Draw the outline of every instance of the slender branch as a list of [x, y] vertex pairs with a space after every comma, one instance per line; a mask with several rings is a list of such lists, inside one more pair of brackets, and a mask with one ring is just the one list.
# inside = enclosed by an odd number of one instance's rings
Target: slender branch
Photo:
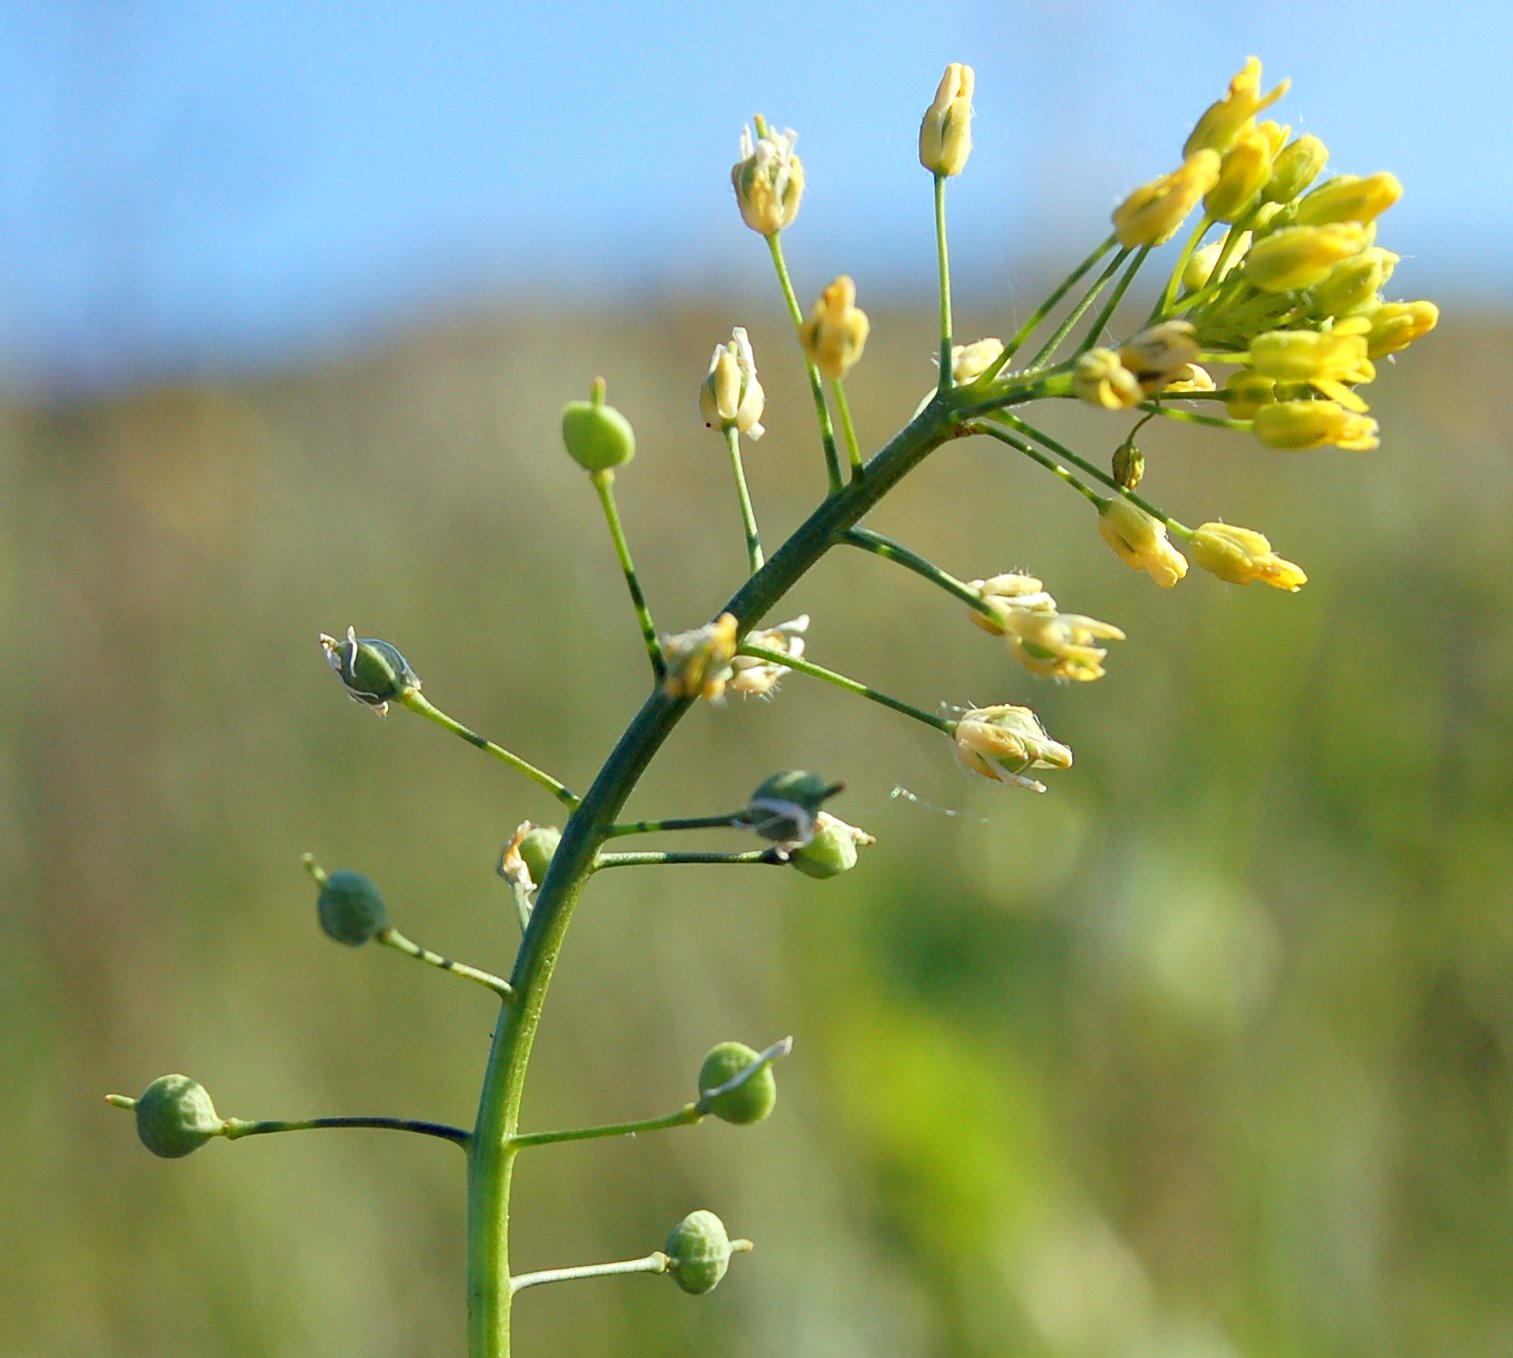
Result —
[[[764, 560], [759, 533], [745, 477], [741, 455], [739, 430], [733, 424], [726, 427], [725, 432], [739, 503], [746, 542], [748, 562], [752, 575], [762, 567]], [[660, 665], [661, 658], [659, 652], [658, 660]]]
[[996, 423], [984, 421], [972, 425], [973, 432], [985, 434], [1013, 448], [1058, 476], [1100, 509], [1106, 501], [1070, 471], [1023, 439], [1016, 436]]
[[593, 869], [635, 866], [692, 864], [713, 865], [740, 865], [744, 864], [779, 865], [786, 863], [787, 857], [776, 846], [766, 849], [735, 853], [656, 851], [633, 853], [599, 853], [594, 861]]
[[513, 1135], [511, 1145], [517, 1149], [553, 1144], [631, 1135], [696, 1124], [708, 1115], [696, 1103], [689, 1103], [675, 1113], [656, 1118], [598, 1126]]
[[826, 681], [846, 691], [857, 694], [948, 734], [952, 731], [952, 723], [874, 688], [799, 657], [789, 655], [747, 642], [740, 645], [738, 653], [786, 667]]
[[653, 833], [689, 830], [740, 827], [744, 812], [735, 812], [727, 815], [683, 818], [667, 818], [659, 820], [620, 823], [607, 827], [605, 831], [606, 838], [611, 838], [643, 833]]
[[403, 954], [483, 986], [505, 1000], [509, 1000], [513, 993], [508, 982], [490, 973], [453, 960], [415, 943], [391, 926], [380, 931], [375, 937], [376, 941]]
[[984, 374], [982, 380], [989, 380], [999, 372], [1030, 337], [1067, 293], [1116, 244], [1116, 236], [1111, 233], [1053, 290], [1004, 347], [1005, 351]]
[[1203, 237], [1214, 224], [1215, 219], [1205, 214], [1185, 243], [1163, 289], [1146, 320], [1146, 327], [1154, 324], [1158, 318], [1169, 310], [1175, 300], [1184, 270]]
[[602, 507], [648, 654], [655, 681], [660, 683], [665, 677], [665, 665], [657, 639], [656, 630], [635, 569], [613, 497], [613, 469], [604, 469], [592, 474], [591, 478]]
[[1250, 432], [1253, 421], [1204, 415], [1198, 412], [1170, 408], [1159, 402], [1141, 404], [1140, 409], [1149, 411], [1152, 415], [1182, 422], [1188, 422], [1213, 427], [1244, 432]]
[[[843, 485], [834, 432], [825, 398], [821, 374], [813, 362], [806, 359], [806, 366], [822, 438], [830, 495], [840, 493]], [[780, 239], [781, 232], [774, 232], [766, 237], [790, 318], [796, 333], [802, 332], [803, 316], [797, 300], [783, 254]]]
[[1084, 353], [1096, 346], [1105, 328], [1109, 323], [1122, 299], [1151, 250], [1150, 246], [1144, 246], [1135, 253], [1122, 277], [1116, 285], [1106, 303], [1089, 327], [1082, 343], [1078, 346], [1077, 354]]
[[934, 176], [934, 199], [939, 281], [939, 369], [938, 388], [943, 391], [949, 391], [953, 384], [952, 358], [953, 328], [946, 223], [945, 200], [946, 175], [937, 172]]
[[842, 380], [838, 378], [832, 381], [831, 385], [846, 445], [853, 479], [862, 473], [862, 460], [847, 398]]
[[946, 572], [927, 559], [883, 535], [870, 530], [855, 528], [842, 535], [840, 541], [901, 565], [941, 588], [986, 617], [996, 621], [998, 615], [971, 586]]
[[1029, 423], [1013, 416], [1007, 415], [1003, 418], [1012, 426], [1097, 479], [1102, 483], [1149, 514], [1164, 522], [1173, 522], [1165, 512], [1151, 502], [1122, 486], [1107, 472], [1088, 461], [1060, 442]]
[[1130, 253], [1129, 247], [1121, 247], [1082, 298], [1063, 320], [1056, 330], [1025, 366], [1026, 370], [1034, 370], [1042, 367], [1064, 341], [1092, 305], [1103, 288], [1118, 270]]
[[408, 709], [430, 720], [523, 774], [552, 794], [558, 801], [571, 809], [578, 806], [580, 799], [562, 783], [513, 753], [477, 734], [434, 706], [418, 690], [410, 689], [405, 692], [399, 701]]
[[[645, 1273], [660, 1275], [668, 1271], [671, 1261], [666, 1254], [657, 1251], [641, 1259], [534, 1272], [513, 1277], [508, 1281], [511, 1294], [542, 1284], [599, 1277]], [[737, 1242], [732, 1242], [733, 1250]]]
[[472, 1139], [471, 1134], [464, 1129], [432, 1122], [388, 1117], [340, 1116], [296, 1121], [226, 1119], [224, 1135], [228, 1141], [244, 1137], [302, 1130], [348, 1128], [390, 1130], [430, 1136], [449, 1141], [467, 1149]]

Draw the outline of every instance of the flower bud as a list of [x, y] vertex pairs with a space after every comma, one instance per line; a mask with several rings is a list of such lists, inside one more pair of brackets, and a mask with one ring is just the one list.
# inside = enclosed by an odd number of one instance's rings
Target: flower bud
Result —
[[798, 211], [804, 188], [804, 168], [793, 150], [798, 134], [791, 130], [774, 132], [757, 118], [758, 137], [754, 140], [749, 128], [743, 129], [740, 143], [741, 159], [732, 168], [732, 180], [740, 212], [746, 225], [763, 236], [770, 236], [792, 223]]
[[1267, 292], [1285, 292], [1313, 286], [1326, 278], [1337, 263], [1361, 251], [1367, 245], [1367, 232], [1361, 224], [1340, 222], [1326, 225], [1285, 227], [1256, 242], [1245, 257], [1244, 269], [1245, 279]]
[[561, 417], [562, 436], [567, 453], [590, 474], [605, 471], [630, 461], [636, 452], [633, 428], [623, 414], [604, 403], [605, 383], [601, 377], [594, 382], [591, 400], [569, 402], [563, 409]]
[[1241, 133], [1223, 156], [1218, 179], [1203, 201], [1206, 214], [1218, 221], [1234, 223], [1251, 207], [1270, 178], [1275, 149], [1270, 134], [1265, 128], [1253, 128]]
[[1120, 486], [1126, 489], [1135, 489], [1142, 480], [1145, 460], [1142, 451], [1131, 441], [1127, 440], [1116, 448], [1112, 456], [1111, 470], [1114, 477]]
[[1184, 146], [1183, 155], [1190, 156], [1203, 147], [1223, 154], [1250, 125], [1256, 113], [1278, 101], [1290, 88], [1290, 80], [1285, 79], [1264, 96], [1260, 92], [1262, 65], [1258, 58], [1249, 57], [1241, 71], [1233, 77], [1224, 98], [1210, 106], [1200, 118]]
[[[1007, 572], [982, 580], [967, 582], [983, 601], [991, 606], [996, 617], [1009, 609], [1029, 609], [1052, 610], [1056, 609], [1056, 600], [1045, 590], [1041, 579], [1019, 572]], [[1000, 623], [975, 609], [969, 609], [967, 616], [975, 625], [995, 636], [1004, 636], [1004, 629]]]
[[855, 306], [855, 284], [849, 276], [841, 275], [823, 290], [811, 313], [809, 321], [798, 330], [800, 343], [806, 355], [826, 378], [833, 380], [841, 379], [861, 357], [870, 329], [870, 323], [865, 313]]
[[561, 831], [556, 826], [534, 826], [521, 837], [517, 850], [534, 884], [539, 886], [544, 879], [554, 854], [562, 838]]
[[1211, 283], [1217, 282], [1227, 277], [1242, 260], [1251, 243], [1251, 233], [1247, 231], [1241, 234], [1235, 247], [1229, 251], [1222, 273], [1216, 278], [1214, 273], [1223, 249], [1224, 241], [1215, 241], [1195, 251], [1184, 266], [1182, 277], [1182, 285], [1185, 291], [1191, 293], [1200, 291]]
[[1300, 451], [1331, 445], [1352, 451], [1371, 451], [1379, 446], [1377, 421], [1328, 400], [1288, 400], [1262, 406], [1253, 417], [1253, 433], [1263, 445], [1286, 451]]
[[1095, 347], [1076, 359], [1072, 376], [1072, 388], [1075, 395], [1087, 403], [1112, 410], [1133, 408], [1146, 398], [1137, 376], [1125, 367], [1118, 353], [1105, 347]]
[[1289, 203], [1309, 186], [1322, 170], [1328, 158], [1328, 149], [1321, 140], [1311, 134], [1302, 134], [1279, 152], [1272, 166], [1270, 178], [1262, 192], [1263, 200], [1270, 203]]
[[1294, 219], [1296, 225], [1302, 226], [1349, 222], [1365, 224], [1373, 221], [1399, 200], [1403, 191], [1400, 181], [1390, 173], [1382, 172], [1365, 177], [1343, 175], [1332, 178], [1308, 194], [1298, 205]]
[[765, 779], [752, 794], [744, 814], [746, 822], [759, 836], [778, 843], [791, 844], [806, 842], [815, 832], [815, 822], [825, 801], [843, 790], [844, 783], [830, 781], [811, 771], [793, 770], [774, 774]]
[[765, 408], [765, 393], [757, 377], [753, 351], [746, 329], [735, 326], [730, 342], [716, 345], [706, 378], [700, 389], [700, 408], [706, 427], [719, 429], [723, 432], [733, 427], [755, 442], [765, 432], [760, 420]]
[[1198, 201], [1215, 186], [1219, 178], [1221, 158], [1215, 150], [1201, 149], [1190, 155], [1179, 169], [1149, 182], [1132, 192], [1114, 212], [1113, 219], [1118, 243], [1127, 248], [1160, 245], [1171, 239]]
[[1044, 785], [1022, 775], [1030, 768], [1068, 768], [1073, 763], [1070, 747], [1050, 739], [1035, 713], [1028, 708], [1009, 705], [998, 705], [986, 708], [968, 710], [957, 722], [954, 735], [957, 758], [969, 769], [995, 781], [1010, 783], [1040, 792], [1046, 791]]
[[1420, 300], [1412, 302], [1393, 302], [1380, 304], [1366, 315], [1371, 327], [1367, 334], [1367, 351], [1370, 358], [1380, 358], [1403, 349], [1436, 327], [1439, 314], [1437, 306], [1433, 302]]
[[1400, 256], [1379, 246], [1372, 246], [1336, 264], [1327, 277], [1312, 289], [1313, 310], [1328, 316], [1344, 316], [1369, 302], [1391, 277]]
[[812, 837], [790, 853], [790, 864], [805, 874], [822, 881], [850, 870], [856, 865], [858, 848], [875, 843], [875, 837], [857, 827], [853, 826], [821, 810], [815, 818]]
[[375, 883], [366, 876], [350, 870], [340, 870], [330, 874], [321, 885], [317, 902], [318, 917], [321, 929], [333, 940], [351, 946], [358, 946], [367, 942], [389, 927], [385, 904]]
[[698, 1077], [698, 1087], [701, 1098], [700, 1107], [731, 1124], [744, 1125], [763, 1120], [771, 1113], [777, 1098], [775, 1076], [770, 1060], [733, 1088], [724, 1090], [708, 1101], [707, 1105], [702, 1101], [709, 1093], [729, 1083], [759, 1060], [759, 1052], [739, 1042], [727, 1041], [712, 1048], [701, 1065]]
[[687, 1215], [670, 1233], [664, 1246], [669, 1262], [669, 1270], [680, 1288], [694, 1296], [710, 1292], [724, 1278], [732, 1254], [751, 1249], [750, 1241], [730, 1241], [722, 1220], [710, 1211], [700, 1210]]
[[1168, 541], [1166, 525], [1123, 497], [1115, 496], [1100, 507], [1098, 525], [1101, 536], [1130, 567], [1147, 572], [1161, 587], [1170, 588], [1187, 573], [1187, 561]]
[[975, 84], [975, 73], [971, 66], [952, 62], [946, 68], [938, 87], [934, 101], [924, 114], [919, 137], [919, 156], [923, 167], [939, 176], [959, 175], [965, 165], [971, 150], [971, 101]]
[[1118, 349], [1117, 355], [1120, 362], [1136, 379], [1143, 395], [1151, 395], [1163, 389], [1169, 380], [1175, 379], [1178, 371], [1187, 369], [1198, 352], [1195, 327], [1191, 322], [1183, 320], [1169, 320], [1140, 331]]
[[[732, 674], [728, 684], [729, 690], [745, 696], [769, 697], [775, 690], [779, 681], [791, 671], [789, 667], [747, 655], [737, 655], [732, 662]], [[802, 658], [805, 648], [804, 634], [810, 623], [809, 615], [804, 614], [769, 628], [749, 633], [747, 640], [751, 643], [793, 658]]]
[[350, 626], [343, 641], [321, 633], [319, 640], [330, 666], [341, 680], [352, 700], [373, 708], [380, 715], [386, 714], [388, 702], [401, 700], [408, 692], [419, 692], [422, 683], [401, 653], [388, 642], [371, 638], [358, 639]]
[[1233, 525], [1211, 522], [1201, 525], [1187, 542], [1193, 559], [1203, 569], [1230, 583], [1247, 584], [1258, 580], [1273, 587], [1296, 593], [1308, 579], [1300, 566], [1274, 555], [1267, 538], [1258, 532]]
[[960, 386], [968, 385], [978, 379], [990, 367], [995, 364], [1004, 351], [1005, 346], [1001, 340], [990, 337], [965, 345], [958, 345], [952, 347], [952, 376], [954, 384]]
[[137, 1132], [142, 1144], [152, 1153], [163, 1158], [179, 1158], [189, 1154], [224, 1131], [225, 1123], [217, 1114], [208, 1092], [197, 1082], [183, 1074], [168, 1074], [155, 1079], [135, 1103], [134, 1109]]

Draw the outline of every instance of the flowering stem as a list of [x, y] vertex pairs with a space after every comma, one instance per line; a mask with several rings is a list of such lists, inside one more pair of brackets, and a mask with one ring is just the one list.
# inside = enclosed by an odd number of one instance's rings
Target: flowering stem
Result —
[[1214, 218], [1204, 215], [1185, 243], [1163, 290], [1145, 323], [1148, 328], [1172, 307], [1184, 271], [1195, 250], [1214, 223]]
[[605, 832], [606, 838], [610, 838], [642, 833], [651, 833], [701, 829], [728, 828], [742, 824], [742, 811], [727, 815], [684, 818], [669, 818], [658, 820], [620, 823], [607, 827]]
[[1106, 501], [1064, 466], [997, 424], [984, 421], [973, 424], [972, 431], [990, 436], [1015, 449], [1057, 475], [1100, 509]]
[[843, 433], [847, 448], [853, 479], [862, 472], [862, 460], [848, 402], [846, 397], [842, 380], [837, 377], [831, 384]]
[[[1004, 415], [1005, 422], [1032, 438], [1098, 480], [1116, 493], [1160, 520], [1170, 522], [1164, 511], [1120, 484], [1111, 474], [1091, 463], [1057, 440], [1025, 421], [1013, 416]], [[1084, 488], [1084, 493], [1101, 505], [1105, 501]], [[1036, 456], [1033, 451], [1017, 444], [1027, 455]]]
[[742, 643], [738, 653], [787, 667], [826, 681], [849, 692], [857, 694], [949, 734], [952, 723], [874, 688], [804, 659], [749, 643]]
[[853, 528], [841, 537], [840, 541], [902, 565], [961, 600], [985, 617], [996, 619], [995, 611], [969, 585], [946, 572], [927, 559], [881, 534], [865, 529]]
[[1152, 248], [1147, 245], [1136, 252], [1123, 276], [1116, 285], [1105, 305], [1091, 324], [1085, 337], [1076, 352], [1082, 354], [1095, 347], [1123, 297]]
[[[591, 478], [599, 498], [613, 541], [616, 554], [626, 581], [656, 682], [661, 682], [665, 677], [665, 665], [657, 639], [656, 630], [636, 573], [614, 500], [612, 488], [614, 474], [611, 468], [592, 473]], [[744, 484], [740, 486], [744, 495]]]
[[952, 359], [953, 332], [945, 208], [945, 188], [947, 176], [937, 172], [934, 176], [934, 197], [939, 281], [940, 333], [938, 386], [941, 391], [949, 390], [953, 384]]
[[[599, 1277], [644, 1273], [665, 1274], [672, 1263], [667, 1254], [657, 1251], [641, 1259], [534, 1272], [515, 1276], [508, 1281], [511, 1294], [542, 1284]], [[738, 1242], [731, 1242], [733, 1250]], [[749, 1242], [744, 1242], [749, 1250]]]
[[[822, 379], [817, 366], [806, 358], [806, 366], [821, 432], [830, 494], [834, 495], [840, 492], [843, 486], [834, 432], [824, 394]], [[802, 331], [803, 317], [792, 284], [781, 247], [780, 232], [776, 231], [766, 237], [791, 321], [797, 334]]]
[[1116, 235], [1110, 234], [1054, 289], [1005, 346], [1004, 353], [984, 372], [983, 377], [989, 380], [1001, 370], [1041, 324], [1066, 294], [1116, 243]]
[[502, 999], [509, 1000], [512, 996], [512, 989], [506, 981], [490, 973], [453, 960], [414, 943], [393, 927], [387, 927], [374, 936], [376, 941], [405, 955], [486, 987]]
[[593, 864], [594, 869], [631, 866], [693, 864], [708, 865], [741, 865], [745, 864], [780, 865], [787, 861], [774, 848], [736, 853], [653, 851], [634, 853], [599, 853]]
[[477, 734], [431, 704], [418, 690], [410, 689], [405, 691], [399, 700], [407, 709], [430, 720], [523, 774], [552, 794], [557, 800], [570, 809], [576, 808], [581, 800], [562, 783], [513, 753]]
[[1196, 412], [1170, 408], [1155, 401], [1139, 407], [1155, 415], [1174, 420], [1194, 423], [1219, 428], [1249, 432], [1252, 428], [1252, 421], [1205, 415]]
[[466, 1149], [471, 1141], [471, 1134], [462, 1128], [425, 1121], [373, 1116], [337, 1116], [298, 1121], [291, 1121], [227, 1119], [223, 1135], [228, 1140], [280, 1132], [333, 1128], [362, 1128], [401, 1131], [431, 1136], [450, 1141]]
[[708, 1115], [693, 1102], [672, 1114], [651, 1119], [591, 1127], [523, 1134], [517, 1134], [511, 1138], [512, 1145], [518, 1149], [551, 1144], [630, 1135], [696, 1124]]
[[1053, 334], [1025, 366], [1026, 370], [1037, 370], [1050, 358], [1092, 305], [1103, 288], [1121, 266], [1130, 253], [1129, 247], [1121, 247], [1082, 298], [1066, 316]]
[[759, 533], [744, 473], [739, 440], [739, 429], [732, 423], [724, 429], [735, 482], [746, 541], [748, 563], [752, 574], [759, 570], [764, 563]]

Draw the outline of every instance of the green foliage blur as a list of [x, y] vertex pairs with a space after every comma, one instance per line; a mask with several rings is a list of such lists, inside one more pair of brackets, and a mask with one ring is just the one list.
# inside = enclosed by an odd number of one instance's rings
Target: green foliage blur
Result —
[[[822, 883], [785, 869], [661, 868], [607, 873], [588, 890], [549, 1003], [525, 1104], [528, 1129], [654, 1116], [682, 1104], [712, 1043], [796, 1037], [772, 1119], [527, 1152], [517, 1176], [514, 1265], [527, 1270], [645, 1254], [692, 1208], [710, 1207], [757, 1246], [706, 1299], [642, 1277], [540, 1288], [517, 1305], [518, 1352], [817, 1358], [1491, 1358], [1513, 1351], [1513, 760], [1513, 500], [1507, 391], [1513, 330], [1450, 305], [1444, 328], [1384, 371], [1370, 395], [1385, 432], [1380, 453], [1279, 454], [1207, 430], [1147, 427], [1145, 493], [1190, 523], [1218, 517], [1262, 530], [1311, 576], [1299, 596], [1225, 586], [1197, 571], [1168, 593], [1113, 558], [1080, 497], [986, 439], [944, 447], [870, 521], [965, 577], [1032, 569], [1063, 604], [1124, 627], [1101, 682], [1063, 687], [1030, 678], [954, 604], [887, 562], [837, 550], [779, 616], [811, 612], [810, 655], [924, 705], [1030, 702], [1077, 758], [1042, 797], [973, 779], [933, 733], [795, 675], [776, 697], [693, 712], [629, 809], [637, 817], [730, 810], [773, 770], [809, 766], [849, 784], [833, 810], [879, 837], [850, 875]], [[775, 546], [825, 485], [801, 368], [775, 304], [744, 311], [537, 314], [443, 324], [374, 353], [240, 385], [186, 385], [97, 402], [0, 406], [0, 600], [8, 681], [0, 719], [0, 859], [6, 881], [0, 980], [0, 1350], [29, 1358], [459, 1353], [463, 1350], [462, 1157], [442, 1142], [357, 1131], [260, 1138], [157, 1162], [101, 1096], [184, 1070], [232, 1117], [382, 1113], [470, 1124], [493, 1015], [486, 995], [381, 949], [340, 949], [320, 935], [301, 853], [373, 876], [406, 935], [503, 972], [517, 927], [493, 863], [516, 823], [559, 811], [538, 789], [402, 710], [381, 721], [344, 698], [315, 642], [348, 626], [399, 645], [439, 706], [582, 789], [645, 692], [646, 660], [591, 489], [557, 444], [558, 410], [603, 373], [641, 448], [616, 490], [659, 626], [701, 624], [739, 581], [743, 539], [722, 443], [699, 424], [694, 397], [713, 343], [747, 324], [768, 391], [768, 436], [746, 458], [765, 537]], [[871, 347], [847, 384], [864, 445], [876, 449], [931, 382], [931, 315], [875, 312]], [[1107, 457], [1129, 421], [1077, 409], [1052, 418], [1090, 457]], [[1006, 317], [959, 305], [959, 336], [1005, 332]]]

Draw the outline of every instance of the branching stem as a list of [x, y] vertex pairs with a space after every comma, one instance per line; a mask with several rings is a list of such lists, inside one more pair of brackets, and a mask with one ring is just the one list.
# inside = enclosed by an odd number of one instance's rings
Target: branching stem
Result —
[[[843, 486], [834, 431], [825, 398], [822, 378], [817, 366], [806, 358], [806, 367], [821, 433], [830, 495], [838, 494]], [[779, 230], [766, 237], [787, 309], [796, 334], [802, 331], [804, 318], [795, 294], [782, 249]]]
[[[665, 676], [665, 665], [657, 639], [655, 626], [635, 569], [613, 496], [613, 469], [605, 469], [591, 474], [591, 479], [599, 498], [620, 566], [626, 582], [656, 682], [661, 682]], [[744, 497], [744, 482], [739, 483]], [[739, 478], [739, 462], [737, 454], [738, 482]], [[733, 428], [730, 437], [737, 437]], [[748, 535], [755, 530], [749, 528]]]

